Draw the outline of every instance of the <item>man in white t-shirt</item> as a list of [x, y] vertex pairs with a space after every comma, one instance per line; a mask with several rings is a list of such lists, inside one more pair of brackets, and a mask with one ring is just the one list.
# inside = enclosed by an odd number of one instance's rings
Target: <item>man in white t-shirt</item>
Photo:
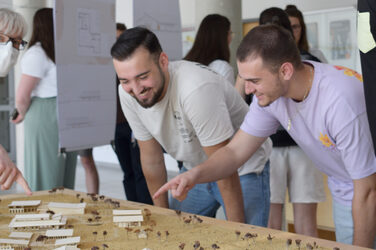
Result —
[[219, 150], [204, 163], [170, 181], [155, 194], [155, 198], [170, 188], [174, 196], [182, 200], [186, 192], [197, 183], [212, 181], [229, 175], [258, 149], [267, 137], [276, 132], [280, 124], [284, 127], [320, 170], [327, 174], [330, 189], [333, 196], [333, 210], [337, 240], [341, 242], [368, 247], [376, 247], [376, 162], [366, 114], [361, 76], [354, 71], [345, 68], [308, 61], [302, 62], [293, 38], [285, 29], [274, 25], [262, 25], [253, 29], [245, 36], [237, 52], [239, 75], [245, 82], [246, 94], [254, 93], [255, 98], [241, 127], [229, 144]]
[[[119, 95], [123, 111], [139, 144], [142, 167], [151, 194], [154, 194], [167, 180], [162, 147], [174, 158], [184, 163], [183, 172], [205, 161], [207, 157], [226, 144], [240, 126], [248, 110], [247, 106], [232, 85], [222, 77], [205, 66], [193, 62], [181, 61], [169, 63], [167, 55], [163, 52], [155, 35], [147, 29], [138, 27], [125, 31], [119, 38], [111, 50], [116, 71], [121, 84], [119, 88]], [[249, 161], [240, 168], [239, 173], [234, 173], [229, 177], [214, 183], [208, 183], [196, 186], [188, 195], [187, 199], [183, 203], [173, 199], [168, 205], [167, 194], [153, 200], [155, 205], [177, 209], [188, 212], [209, 216], [213, 216], [220, 205], [224, 205], [226, 215], [229, 220], [266, 226], [269, 208], [269, 167], [268, 160], [271, 150], [271, 141], [267, 140]]]

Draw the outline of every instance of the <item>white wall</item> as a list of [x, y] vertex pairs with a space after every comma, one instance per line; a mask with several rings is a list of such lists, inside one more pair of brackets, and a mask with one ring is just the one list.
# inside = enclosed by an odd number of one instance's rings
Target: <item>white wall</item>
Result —
[[284, 9], [287, 4], [293, 4], [297, 6], [302, 12], [328, 9], [355, 6], [357, 5], [357, 0], [297, 0], [265, 0], [261, 1], [251, 0], [242, 0], [242, 19], [253, 19], [258, 17], [262, 10], [271, 7], [279, 7]]
[[131, 0], [116, 0], [116, 12], [115, 14], [116, 18], [116, 22], [120, 22], [123, 23], [129, 28], [133, 27], [133, 1]]
[[0, 0], [0, 8], [12, 8], [12, 0]]

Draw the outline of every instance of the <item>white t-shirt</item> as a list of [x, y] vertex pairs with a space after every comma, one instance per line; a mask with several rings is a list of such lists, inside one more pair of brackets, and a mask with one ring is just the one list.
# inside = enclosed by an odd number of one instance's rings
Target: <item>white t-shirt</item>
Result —
[[221, 75], [230, 82], [233, 84], [231, 85], [235, 85], [235, 82], [234, 71], [230, 64], [227, 62], [223, 60], [215, 60], [209, 64], [208, 67], [215, 71], [217, 73]]
[[[155, 138], [168, 153], [177, 160], [184, 162], [184, 166], [189, 169], [205, 161], [207, 157], [202, 147], [212, 146], [220, 143], [232, 137], [239, 128], [249, 108], [232, 85], [226, 81], [220, 76], [205, 66], [196, 63], [184, 61], [177, 62], [170, 62], [169, 67], [170, 80], [167, 91], [163, 99], [150, 108], [146, 109], [139, 105], [135, 99], [127, 93], [119, 85], [119, 95], [123, 111], [137, 139], [143, 141]], [[272, 146], [269, 138], [245, 165], [239, 169], [239, 174], [242, 175], [253, 172], [261, 172], [270, 155]]]
[[291, 125], [289, 134], [315, 164], [318, 169], [328, 175], [328, 184], [334, 199], [344, 205], [351, 206], [353, 195], [353, 180], [366, 177], [376, 172], [376, 161], [367, 118], [363, 86], [360, 75], [354, 71], [343, 67], [330, 65], [309, 61], [314, 67], [314, 77], [311, 89], [306, 99], [299, 103], [295, 102], [290, 98], [281, 97], [266, 107], [260, 107], [255, 98], [240, 129], [255, 136], [264, 137], [275, 133], [280, 124], [287, 130], [290, 119]]
[[52, 97], [56, 97], [57, 95], [56, 67], [54, 63], [47, 55], [41, 46], [42, 45], [38, 42], [28, 49], [25, 53], [22, 59], [21, 64], [21, 68], [22, 74], [33, 76], [41, 79], [33, 90], [31, 94], [32, 98], [34, 96], [44, 98]]

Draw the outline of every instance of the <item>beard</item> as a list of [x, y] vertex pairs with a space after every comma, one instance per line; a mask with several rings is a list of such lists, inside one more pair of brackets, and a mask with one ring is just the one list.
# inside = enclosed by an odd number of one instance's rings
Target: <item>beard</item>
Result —
[[165, 76], [158, 63], [157, 65], [160, 77], [159, 82], [160, 82], [159, 87], [151, 98], [152, 99], [141, 101], [143, 100], [140, 100], [136, 97], [134, 97], [139, 104], [144, 108], [149, 108], [153, 106], [158, 102], [162, 95], [164, 89], [165, 83]]

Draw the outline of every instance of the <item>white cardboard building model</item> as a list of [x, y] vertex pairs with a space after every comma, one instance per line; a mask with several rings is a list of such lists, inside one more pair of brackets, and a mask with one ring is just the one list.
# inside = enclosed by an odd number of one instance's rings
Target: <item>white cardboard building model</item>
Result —
[[16, 215], [12, 220], [9, 225], [9, 229], [12, 230], [24, 230], [28, 229], [33, 230], [38, 230], [44, 228], [51, 228], [58, 229], [66, 225], [67, 219], [66, 217], [61, 215], [62, 214], [54, 214], [56, 215], [46, 214], [50, 217], [46, 218], [44, 214], [30, 214], [32, 215], [24, 216], [20, 216]]
[[80, 248], [73, 246], [63, 246], [59, 247], [54, 249], [55, 250], [79, 250]]
[[76, 236], [78, 237], [71, 237], [63, 239], [59, 239], [55, 241], [55, 246], [59, 246], [66, 245], [73, 246], [77, 247], [77, 244], [80, 243], [80, 236]]
[[59, 213], [67, 215], [68, 214], [84, 214], [85, 212], [86, 203], [85, 202], [81, 203], [63, 203], [53, 202], [49, 202], [48, 204], [48, 208], [56, 213]]
[[1, 250], [6, 249], [10, 249], [19, 250], [23, 249], [29, 245], [29, 240], [11, 239], [0, 239], [0, 248]]
[[115, 210], [114, 208], [113, 213], [114, 216], [129, 215], [142, 215], [142, 210]]
[[27, 239], [30, 240], [33, 234], [32, 232], [11, 232], [9, 236], [9, 238], [23, 239]]
[[49, 238], [56, 239], [60, 239], [70, 237], [74, 236], [73, 235], [73, 229], [58, 229], [54, 230], [47, 230], [45, 235]]
[[143, 221], [143, 216], [141, 215], [136, 215], [132, 216], [114, 216], [112, 221], [120, 227], [125, 227], [140, 226]]
[[38, 206], [41, 204], [41, 200], [29, 200], [25, 201], [12, 201], [12, 203], [8, 205], [9, 211], [11, 213], [23, 213], [34, 212], [36, 211]]

